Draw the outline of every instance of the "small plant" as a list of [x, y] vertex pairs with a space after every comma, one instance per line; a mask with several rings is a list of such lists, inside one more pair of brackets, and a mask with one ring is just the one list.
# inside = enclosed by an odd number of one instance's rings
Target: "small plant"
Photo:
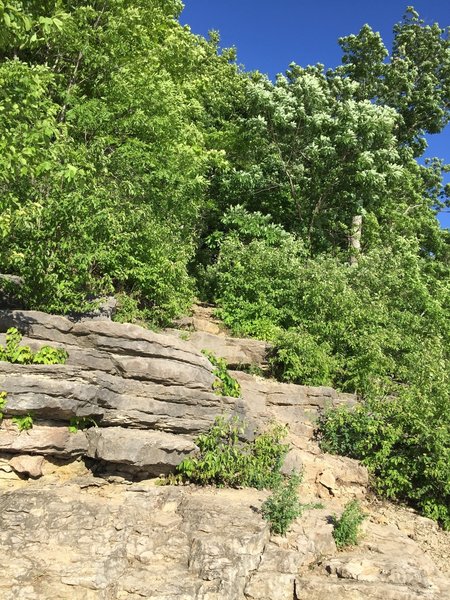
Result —
[[262, 514], [265, 519], [270, 522], [271, 533], [285, 535], [289, 527], [294, 520], [302, 514], [303, 507], [299, 500], [298, 493], [298, 487], [301, 481], [299, 474], [293, 473], [289, 479], [282, 481], [269, 498], [262, 504]]
[[16, 328], [9, 328], [6, 333], [6, 346], [0, 346], [0, 361], [21, 364], [64, 364], [68, 356], [66, 350], [54, 348], [50, 346], [43, 346], [38, 352], [33, 352], [29, 346], [19, 346], [23, 336]]
[[291, 476], [283, 480], [275, 489], [272, 495], [265, 501], [261, 507], [263, 518], [269, 521], [271, 532], [275, 534], [285, 535], [291, 523], [303, 513], [306, 509], [312, 509], [323, 508], [323, 505], [319, 503], [313, 504], [302, 504], [299, 499], [298, 494], [298, 488], [301, 482], [301, 475], [293, 471]]
[[205, 350], [201, 351], [208, 359], [214, 367], [213, 373], [216, 377], [213, 387], [218, 395], [228, 396], [237, 398], [240, 397], [241, 391], [239, 383], [234, 378], [230, 376], [227, 370], [227, 362], [222, 358], [216, 357], [212, 352]]
[[7, 402], [7, 394], [4, 390], [3, 392], [0, 392], [0, 422], [3, 418], [4, 414], [3, 415], [3, 410], [5, 409]]
[[274, 425], [271, 429], [256, 436], [252, 442], [239, 441], [244, 428], [237, 418], [233, 418], [227, 421], [224, 417], [218, 417], [210, 430], [206, 433], [199, 435], [195, 441], [199, 448], [198, 455], [184, 459], [177, 468], [178, 473], [182, 475], [183, 479], [202, 485], [212, 484], [218, 486], [268, 488], [273, 488], [278, 484], [281, 478], [280, 471], [288, 446], [280, 441], [286, 436], [286, 429], [278, 425]]
[[332, 522], [334, 526], [333, 535], [336, 545], [338, 549], [357, 544], [358, 542], [359, 527], [366, 517], [362, 512], [358, 500], [353, 500], [346, 505], [340, 518], [337, 518], [335, 514], [332, 518]]
[[54, 348], [50, 346], [43, 346], [39, 351], [34, 354], [32, 363], [37, 364], [42, 364], [46, 365], [59, 364], [64, 364], [68, 357], [68, 353], [64, 349], [60, 349]]
[[69, 425], [69, 432], [73, 433], [77, 433], [79, 430], [83, 430], [89, 428], [99, 426], [94, 417], [86, 416], [84, 417], [71, 417]]
[[32, 417], [29, 413], [28, 415], [16, 416], [12, 418], [13, 423], [17, 426], [20, 432], [28, 430], [32, 428], [33, 426], [33, 419]]

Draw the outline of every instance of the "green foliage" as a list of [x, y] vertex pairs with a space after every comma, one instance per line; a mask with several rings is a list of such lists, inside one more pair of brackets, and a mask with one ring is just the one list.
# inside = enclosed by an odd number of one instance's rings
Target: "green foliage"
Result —
[[[320, 423], [321, 446], [324, 451], [346, 455], [361, 460], [375, 476], [374, 485], [378, 492], [391, 499], [407, 502], [420, 509], [423, 514], [440, 522], [446, 529], [450, 529], [450, 404], [448, 373], [444, 378], [433, 363], [434, 356], [430, 363], [425, 364], [421, 376], [423, 385], [400, 388], [395, 396], [368, 399], [351, 410], [343, 408], [328, 412]], [[445, 380], [439, 382], [440, 377]]]
[[13, 423], [17, 426], [20, 432], [30, 430], [33, 426], [33, 419], [30, 413], [27, 415], [14, 416], [12, 419]]
[[273, 534], [285, 535], [289, 527], [294, 520], [300, 516], [304, 508], [299, 500], [298, 493], [298, 486], [300, 485], [301, 479], [298, 474], [293, 473], [290, 478], [281, 482], [275, 489], [271, 496], [262, 504], [262, 514], [264, 518], [270, 522], [270, 527]]
[[238, 398], [241, 392], [239, 382], [229, 375], [226, 362], [223, 358], [217, 357], [211, 352], [203, 349], [203, 353], [208, 359], [214, 367], [213, 373], [216, 377], [213, 387], [218, 395], [228, 396]]
[[427, 148], [423, 132], [436, 133], [442, 130], [449, 120], [449, 112], [450, 86], [448, 78], [450, 63], [449, 53], [450, 43], [448, 32], [437, 24], [426, 25], [413, 8], [408, 6], [402, 21], [394, 26], [393, 49], [387, 61], [388, 53], [378, 33], [374, 33], [368, 25], [364, 26], [358, 34], [341, 38], [339, 42], [344, 52], [343, 59], [344, 66], [336, 70], [337, 74], [346, 76], [359, 83], [357, 93], [359, 97], [374, 99], [377, 103], [393, 107], [400, 115], [398, 136], [400, 141], [410, 144], [418, 156]]
[[336, 361], [331, 354], [331, 347], [326, 343], [321, 343], [311, 334], [298, 328], [292, 328], [280, 332], [274, 340], [274, 344], [269, 362], [273, 373], [279, 380], [290, 382], [301, 382], [305, 385], [331, 385], [335, 374]]
[[69, 432], [76, 433], [81, 430], [85, 430], [85, 429], [98, 426], [96, 419], [94, 417], [86, 416], [84, 417], [71, 417], [69, 425]]
[[28, 307], [60, 312], [89, 310], [95, 297], [116, 293], [130, 296], [134, 302], [117, 318], [165, 323], [189, 307], [195, 286], [187, 268], [195, 250], [207, 183], [206, 175], [222, 154], [206, 147], [206, 131], [242, 84], [231, 54], [218, 51], [218, 40], [206, 40], [191, 33], [176, 20], [182, 6], [177, 0], [121, 0], [102, 5], [63, 2], [16, 2], [0, 17], [0, 150], [1, 244], [0, 264], [3, 272], [20, 274], [25, 280], [22, 299]]
[[0, 361], [23, 364], [64, 364], [68, 356], [66, 350], [54, 348], [50, 346], [44, 346], [36, 352], [33, 352], [29, 346], [20, 346], [22, 336], [16, 328], [8, 328], [6, 335], [6, 347], [0, 346]]
[[412, 503], [427, 515], [449, 526], [449, 447], [450, 433], [449, 398], [450, 316], [448, 303], [450, 274], [446, 263], [433, 256], [423, 255], [415, 242], [400, 239], [397, 245], [366, 252], [352, 268], [337, 256], [325, 255], [312, 259], [298, 253], [296, 259], [288, 260], [287, 248], [295, 247], [293, 236], [276, 245], [260, 239], [244, 239], [235, 231], [223, 233], [215, 266], [211, 268], [222, 319], [238, 334], [244, 333], [267, 339], [274, 344], [270, 361], [273, 373], [282, 380], [311, 385], [332, 385], [337, 388], [358, 393], [366, 399], [354, 412], [339, 411], [324, 424], [324, 449], [361, 459], [375, 476], [375, 486], [383, 495]]
[[278, 484], [281, 478], [280, 470], [283, 459], [289, 447], [281, 442], [286, 434], [285, 428], [277, 425], [265, 432], [256, 435], [252, 442], [239, 441], [244, 429], [237, 418], [226, 420], [220, 416], [207, 433], [199, 435], [195, 441], [199, 449], [198, 455], [193, 457], [184, 459], [177, 468], [178, 473], [186, 480], [203, 485], [213, 484], [218, 486], [268, 488], [272, 488]]
[[4, 416], [3, 412], [6, 406], [7, 402], [7, 393], [3, 391], [1, 392], [0, 393], [0, 421], [2, 420]]
[[350, 546], [356, 545], [358, 542], [359, 527], [366, 517], [361, 511], [360, 505], [357, 500], [350, 501], [352, 502], [347, 503], [340, 518], [333, 516], [332, 518], [332, 522], [334, 526], [333, 535], [337, 548], [340, 549]]

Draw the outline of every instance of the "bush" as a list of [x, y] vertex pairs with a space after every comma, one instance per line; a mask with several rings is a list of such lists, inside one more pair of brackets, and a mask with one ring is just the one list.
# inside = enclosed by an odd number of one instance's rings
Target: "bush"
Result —
[[33, 352], [29, 346], [20, 346], [22, 336], [16, 328], [8, 328], [6, 335], [6, 347], [0, 346], [0, 361], [23, 364], [64, 364], [68, 356], [66, 350], [54, 348], [50, 346], [43, 346], [38, 352]]
[[281, 482], [270, 497], [262, 504], [262, 514], [264, 518], [270, 522], [271, 532], [276, 534], [285, 535], [289, 527], [294, 520], [301, 515], [304, 507], [299, 501], [298, 490], [301, 480], [299, 474], [293, 473], [291, 477]]
[[217, 357], [211, 352], [204, 350], [202, 352], [208, 359], [214, 367], [213, 373], [216, 377], [213, 387], [217, 394], [236, 398], [240, 397], [241, 390], [238, 381], [229, 375], [226, 362], [223, 358]]
[[280, 468], [289, 447], [281, 442], [286, 434], [286, 428], [274, 424], [268, 431], [256, 435], [252, 442], [239, 440], [244, 430], [243, 424], [235, 417], [227, 420], [223, 417], [218, 417], [209, 431], [198, 436], [195, 441], [200, 450], [197, 455], [183, 460], [177, 468], [177, 472], [186, 480], [203, 485], [211, 484], [218, 486], [268, 488], [273, 488], [281, 479]]
[[3, 391], [1, 392], [0, 393], [0, 422], [2, 421], [4, 414], [3, 415], [3, 410], [5, 409], [7, 402], [7, 393]]
[[353, 500], [346, 505], [340, 519], [333, 515], [332, 522], [334, 526], [333, 533], [333, 537], [338, 548], [341, 549], [347, 546], [356, 545], [358, 542], [359, 527], [366, 517], [361, 511], [360, 505], [357, 500]]
[[405, 388], [398, 391], [397, 395], [384, 398], [367, 399], [353, 409], [341, 408], [327, 412], [319, 423], [322, 449], [327, 452], [346, 455], [361, 460], [375, 477], [373, 483], [379, 493], [391, 499], [406, 502], [416, 507], [426, 516], [440, 522], [446, 529], [450, 529], [450, 396], [448, 387], [435, 385], [427, 393], [426, 386]]
[[269, 362], [273, 374], [280, 380], [308, 385], [332, 385], [334, 373], [336, 369], [336, 361], [331, 354], [331, 348], [326, 342], [318, 343], [311, 334], [298, 328], [282, 331], [274, 338], [273, 348]]

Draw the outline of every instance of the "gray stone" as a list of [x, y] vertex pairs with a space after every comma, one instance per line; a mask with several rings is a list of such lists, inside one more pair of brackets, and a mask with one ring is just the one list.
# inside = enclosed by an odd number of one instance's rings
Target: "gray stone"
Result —
[[217, 396], [208, 385], [201, 387], [187, 387], [137, 380], [101, 372], [87, 371], [67, 365], [55, 365], [50, 368], [46, 365], [15, 365], [0, 362], [0, 388], [8, 392], [8, 400], [4, 413], [10, 416], [31, 413], [38, 418], [67, 421], [74, 417], [91, 417], [105, 425], [120, 425], [158, 429], [171, 432], [196, 433], [208, 429], [217, 415], [236, 410], [236, 399]]
[[224, 358], [230, 368], [239, 366], [262, 365], [266, 364], [268, 350], [270, 346], [266, 343], [258, 340], [235, 338], [223, 336], [219, 336], [202, 331], [195, 331], [190, 334], [189, 341], [192, 347], [199, 351], [206, 350], [211, 352], [218, 357]]
[[130, 429], [118, 427], [110, 427], [106, 428], [92, 428], [86, 431], [88, 442], [87, 456], [109, 463], [122, 464], [134, 467], [156, 476], [174, 471], [176, 466], [186, 457], [196, 451], [197, 447], [192, 441], [179, 435], [174, 435], [160, 432]]

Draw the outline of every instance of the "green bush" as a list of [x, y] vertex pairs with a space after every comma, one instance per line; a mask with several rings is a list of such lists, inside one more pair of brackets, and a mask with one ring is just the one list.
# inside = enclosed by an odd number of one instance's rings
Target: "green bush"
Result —
[[359, 527], [366, 517], [361, 511], [360, 505], [357, 500], [353, 500], [346, 505], [340, 518], [333, 516], [332, 518], [332, 522], [334, 526], [333, 533], [333, 537], [338, 548], [341, 549], [347, 546], [357, 545], [358, 541]]
[[66, 350], [54, 348], [50, 346], [43, 346], [38, 352], [33, 352], [29, 346], [20, 346], [22, 336], [16, 328], [8, 328], [6, 335], [6, 347], [0, 346], [0, 361], [23, 364], [64, 364], [68, 356]]
[[298, 495], [298, 486], [300, 485], [301, 479], [298, 474], [293, 473], [290, 478], [281, 481], [272, 494], [262, 505], [262, 514], [264, 518], [270, 522], [271, 532], [276, 534], [285, 535], [289, 527], [294, 520], [300, 516], [305, 507], [300, 503]]
[[240, 397], [241, 392], [239, 382], [229, 375], [226, 362], [223, 358], [217, 357], [211, 352], [203, 349], [203, 353], [214, 367], [213, 373], [216, 377], [213, 387], [217, 394], [236, 398]]
[[209, 431], [198, 436], [195, 441], [199, 449], [198, 454], [183, 460], [177, 468], [177, 472], [186, 480], [203, 485], [211, 484], [221, 486], [239, 487], [272, 488], [281, 480], [280, 468], [289, 447], [281, 442], [286, 434], [286, 428], [276, 425], [267, 431], [256, 435], [253, 441], [241, 441], [240, 437], [244, 430], [243, 424], [236, 417], [227, 420], [223, 417], [218, 417]]
[[282, 332], [275, 337], [269, 361], [272, 373], [280, 380], [295, 383], [300, 382], [305, 385], [332, 385], [336, 367], [336, 361], [331, 354], [331, 346], [325, 342], [320, 343], [308, 332], [293, 328]]
[[450, 529], [450, 398], [448, 384], [433, 385], [427, 390], [425, 385], [400, 389], [395, 396], [365, 400], [353, 409], [341, 408], [327, 412], [319, 423], [322, 449], [327, 452], [346, 455], [361, 460], [375, 477], [373, 484], [379, 493], [391, 499], [406, 502], [416, 507], [426, 516], [440, 522], [445, 529]]

